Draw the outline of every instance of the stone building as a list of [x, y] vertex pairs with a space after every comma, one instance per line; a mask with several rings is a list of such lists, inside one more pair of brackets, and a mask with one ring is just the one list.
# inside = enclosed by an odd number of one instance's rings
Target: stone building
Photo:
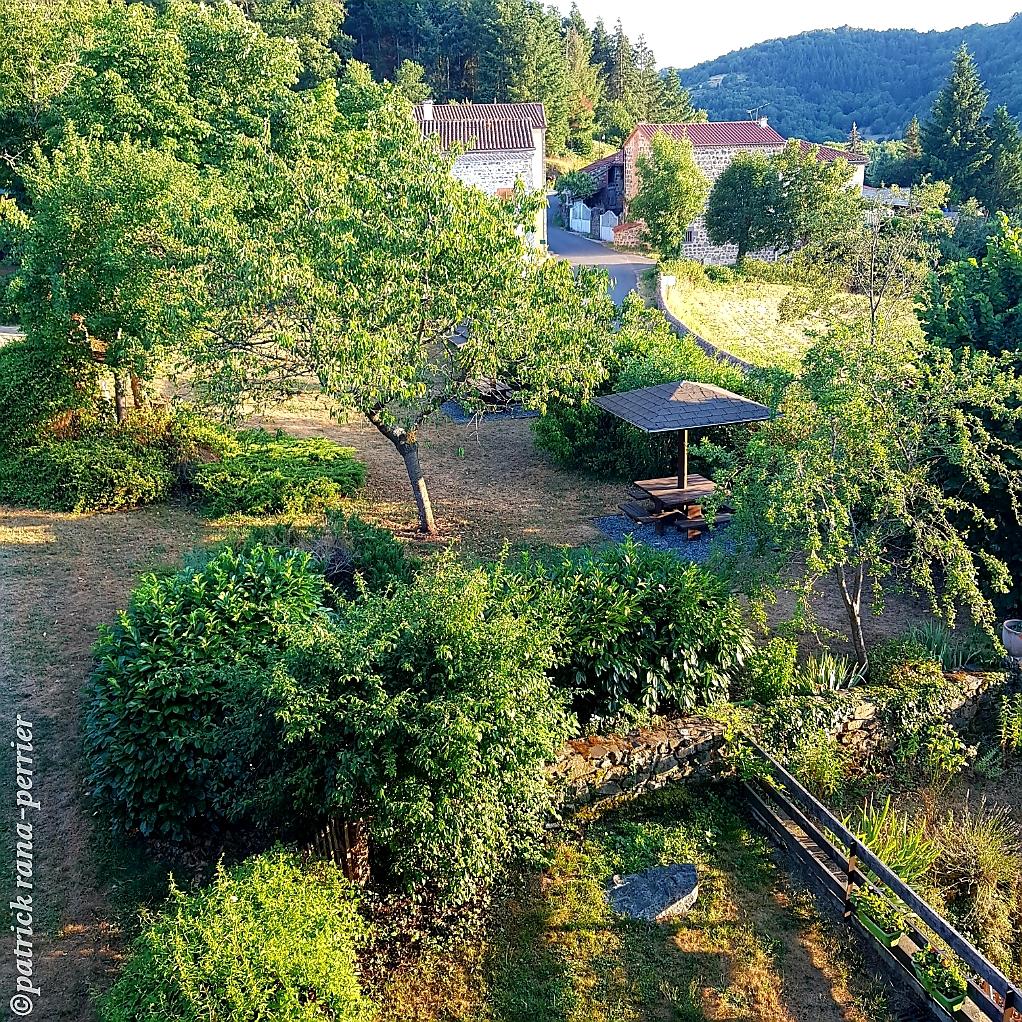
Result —
[[[739, 152], [757, 152], [767, 156], [780, 152], [788, 141], [767, 124], [766, 117], [755, 121], [715, 122], [680, 124], [638, 124], [624, 141], [621, 150], [584, 168], [596, 179], [598, 190], [591, 202], [595, 208], [611, 209], [631, 226], [634, 222], [627, 219], [627, 206], [639, 189], [638, 158], [649, 153], [654, 135], [660, 131], [675, 139], [687, 139], [692, 143], [695, 162], [712, 185]], [[703, 218], [699, 217], [690, 227], [683, 252], [685, 257], [711, 264], [732, 264], [737, 256], [736, 246], [713, 246], [708, 239]], [[817, 158], [828, 161], [844, 158], [850, 165], [849, 187], [863, 189], [866, 157], [820, 145]], [[762, 258], [772, 258], [772, 253], [755, 253]]]
[[[491, 195], [507, 194], [519, 181], [530, 191], [544, 189], [547, 122], [543, 103], [505, 103], [483, 104], [464, 103], [440, 105], [427, 101], [415, 105], [414, 116], [424, 135], [437, 137], [444, 149], [459, 146], [465, 149], [454, 161], [452, 172], [458, 179]], [[536, 244], [545, 244], [547, 239], [545, 211], [537, 215], [536, 230], [530, 237]]]

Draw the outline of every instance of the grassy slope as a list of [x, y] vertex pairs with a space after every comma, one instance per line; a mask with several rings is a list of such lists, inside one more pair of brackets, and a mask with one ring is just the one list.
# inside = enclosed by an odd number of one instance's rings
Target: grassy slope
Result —
[[[811, 898], [782, 887], [764, 840], [751, 831], [724, 794], [685, 787], [658, 793], [613, 812], [554, 843], [550, 868], [503, 905], [502, 920], [488, 943], [467, 945], [456, 955], [439, 955], [397, 975], [384, 993], [383, 1018], [421, 1022], [641, 1022], [645, 1020], [783, 1022], [879, 1022], [889, 1017], [881, 995], [873, 988], [849, 977], [847, 952], [813, 910]], [[602, 893], [611, 876], [678, 861], [696, 861], [700, 872], [700, 898], [691, 915], [663, 927], [616, 918], [607, 908]]]
[[812, 342], [814, 332], [823, 328], [823, 320], [809, 319], [783, 323], [780, 318], [780, 305], [791, 289], [788, 285], [753, 281], [740, 281], [735, 283], [698, 285], [680, 281], [671, 291], [669, 301], [672, 312], [690, 329], [712, 343], [756, 365], [794, 367]]

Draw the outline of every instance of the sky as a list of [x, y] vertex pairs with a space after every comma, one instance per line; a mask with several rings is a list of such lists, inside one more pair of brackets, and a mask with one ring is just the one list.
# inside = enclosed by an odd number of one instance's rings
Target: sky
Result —
[[[687, 67], [755, 43], [815, 29], [848, 26], [867, 28], [906, 28], [943, 30], [975, 22], [992, 23], [1005, 21], [1022, 8], [1022, 0], [973, 0], [965, 5], [945, 0], [856, 0], [855, 4], [804, 0], [698, 0], [694, 3], [675, 0], [575, 0], [589, 23], [602, 16], [609, 30], [620, 17], [626, 33], [633, 39], [644, 33], [661, 66]], [[559, 6], [566, 11], [572, 0], [557, 0]]]

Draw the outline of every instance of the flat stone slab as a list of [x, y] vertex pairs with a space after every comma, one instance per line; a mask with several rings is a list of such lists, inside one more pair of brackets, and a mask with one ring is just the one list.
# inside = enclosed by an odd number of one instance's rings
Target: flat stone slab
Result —
[[696, 867], [691, 863], [654, 867], [636, 874], [613, 878], [605, 892], [609, 904], [616, 911], [632, 918], [653, 922], [658, 922], [686, 914], [696, 902], [698, 895], [698, 883]]

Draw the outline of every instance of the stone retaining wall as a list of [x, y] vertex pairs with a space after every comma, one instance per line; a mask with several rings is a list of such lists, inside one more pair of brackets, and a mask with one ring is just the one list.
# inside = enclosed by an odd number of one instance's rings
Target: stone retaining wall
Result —
[[[565, 805], [571, 810], [624, 795], [635, 795], [692, 777], [707, 779], [722, 775], [728, 768], [722, 752], [724, 744], [724, 725], [701, 716], [675, 719], [658, 728], [641, 728], [624, 735], [594, 737], [568, 742], [550, 769], [550, 779], [565, 786]], [[840, 743], [865, 754], [890, 745], [898, 736], [887, 732], [883, 710], [871, 700], [869, 687], [849, 691], [849, 699], [831, 710], [820, 700], [824, 725]], [[948, 710], [953, 723], [962, 724], [973, 717], [986, 696], [1003, 689], [1005, 675], [959, 673], [948, 677], [960, 686]]]

